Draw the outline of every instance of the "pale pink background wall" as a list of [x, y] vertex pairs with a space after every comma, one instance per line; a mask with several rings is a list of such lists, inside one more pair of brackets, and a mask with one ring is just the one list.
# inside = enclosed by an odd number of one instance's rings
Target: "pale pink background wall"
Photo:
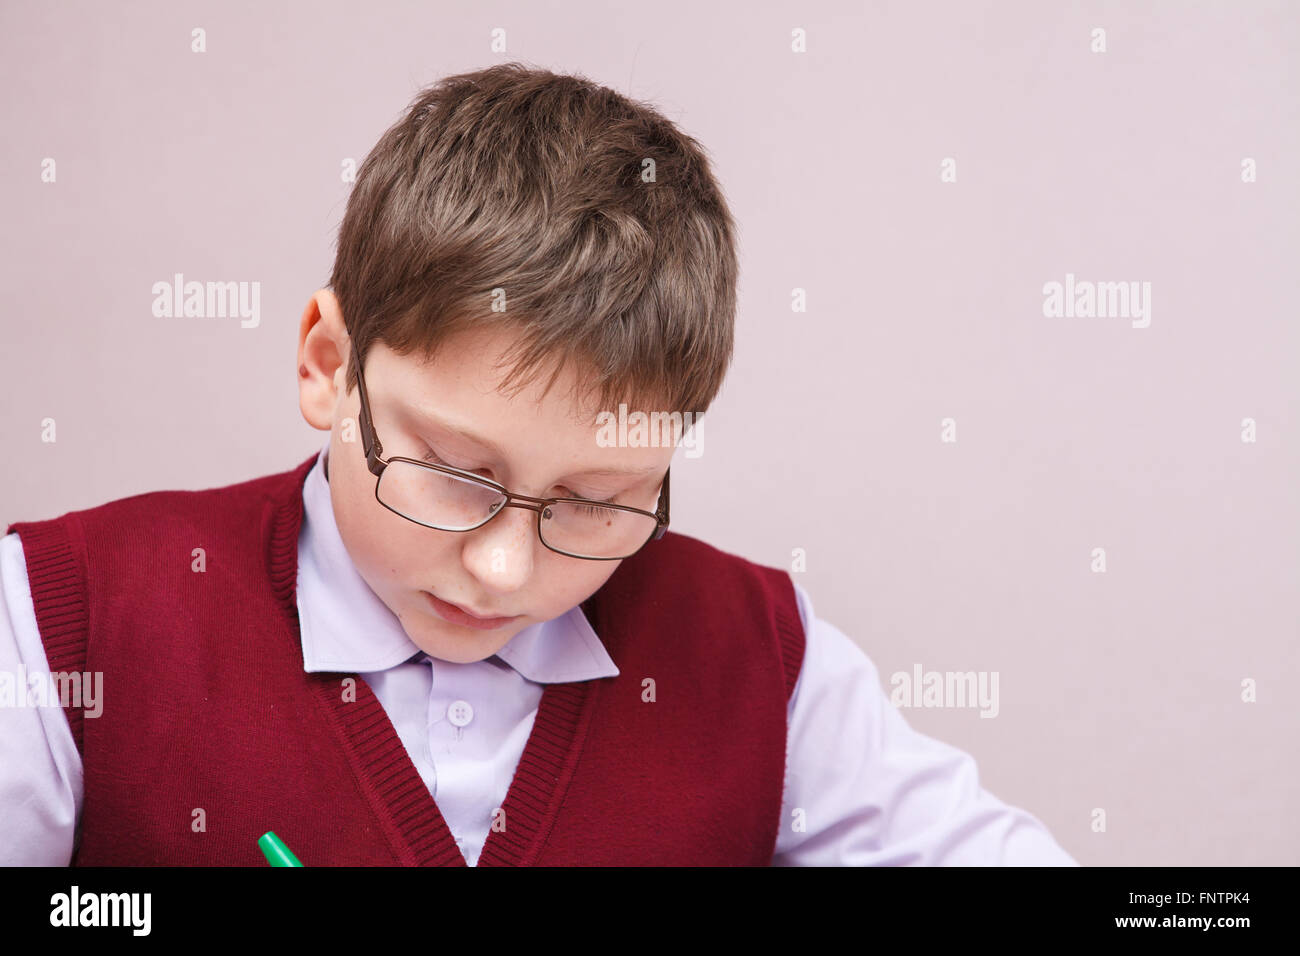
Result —
[[[0, 6], [2, 374], [0, 521], [43, 518], [146, 490], [215, 486], [295, 466], [321, 443], [297, 412], [296, 326], [309, 294], [325, 283], [348, 190], [340, 164], [361, 159], [418, 88], [442, 75], [512, 59], [585, 75], [656, 105], [709, 148], [741, 229], [742, 276], [737, 361], [724, 393], [704, 421], [702, 457], [674, 459], [674, 528], [761, 562], [789, 568], [798, 547], [817, 612], [857, 640], [886, 675], [923, 668], [999, 672], [1000, 714], [990, 721], [973, 710], [906, 710], [913, 724], [976, 755], [985, 787], [1037, 814], [1084, 864], [1294, 864], [1300, 856], [1298, 601], [1297, 311], [1300, 241], [1300, 6], [1293, 3], [381, 3], [6, 3]], [[261, 283], [261, 320], [153, 318], [151, 284], [179, 272], [192, 279]], [[1151, 283], [1150, 326], [1122, 318], [1045, 318], [1043, 285], [1076, 279]], [[206, 53], [190, 52], [193, 28], [206, 30]], [[57, 182], [41, 182], [44, 158], [57, 161]], [[1092, 571], [1093, 548], [1105, 548], [1106, 573]], [[792, 311], [792, 289], [806, 290], [807, 311]], [[505, 29], [506, 52], [492, 52], [492, 29]], [[56, 420], [56, 442], [41, 441], [44, 418]], [[792, 52], [793, 30], [806, 30], [806, 53]], [[1242, 702], [1245, 679], [1257, 681], [1257, 702]], [[955, 421], [957, 442], [941, 441], [945, 418]], [[944, 160], [955, 160], [956, 182], [941, 181]], [[1243, 418], [1256, 422], [1256, 441], [1243, 442]]]

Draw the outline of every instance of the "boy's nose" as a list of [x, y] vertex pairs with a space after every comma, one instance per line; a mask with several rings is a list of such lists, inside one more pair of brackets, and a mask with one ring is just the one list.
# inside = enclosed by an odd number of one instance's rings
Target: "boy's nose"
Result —
[[538, 545], [536, 512], [529, 509], [508, 507], [481, 527], [469, 533], [475, 537], [467, 549], [467, 560], [474, 566], [469, 569], [494, 591], [504, 592], [517, 590], [531, 574], [534, 549]]

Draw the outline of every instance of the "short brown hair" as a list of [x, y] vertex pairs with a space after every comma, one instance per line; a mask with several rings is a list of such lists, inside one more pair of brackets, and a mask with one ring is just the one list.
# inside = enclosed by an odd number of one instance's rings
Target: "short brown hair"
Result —
[[[337, 254], [330, 283], [362, 361], [372, 341], [381, 341], [397, 353], [432, 357], [440, 343], [457, 330], [484, 325], [507, 326], [523, 334], [507, 359], [512, 367], [501, 386], [532, 380], [540, 367], [552, 365], [547, 391], [566, 362], [578, 363], [583, 401], [596, 394], [601, 409], [617, 410], [619, 400], [636, 409], [703, 413], [719, 391], [732, 357], [737, 273], [734, 223], [701, 145], [653, 109], [582, 77], [508, 63], [445, 78], [418, 93], [404, 117], [386, 131], [360, 167], [339, 232]], [[496, 289], [505, 290], [505, 311], [491, 311]], [[356, 384], [356, 370], [349, 361], [347, 391]], [[642, 174], [653, 159], [653, 178]]]

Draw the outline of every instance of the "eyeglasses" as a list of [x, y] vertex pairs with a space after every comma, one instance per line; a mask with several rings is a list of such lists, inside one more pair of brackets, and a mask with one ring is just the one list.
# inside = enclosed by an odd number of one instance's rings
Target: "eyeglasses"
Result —
[[385, 508], [412, 522], [438, 530], [464, 532], [479, 528], [509, 507], [525, 508], [537, 513], [537, 533], [543, 545], [554, 552], [586, 560], [619, 560], [635, 554], [649, 542], [661, 538], [669, 525], [669, 467], [664, 476], [655, 512], [582, 498], [541, 498], [512, 493], [497, 482], [457, 468], [399, 456], [385, 458], [374, 427], [359, 356], [353, 342], [352, 355], [357, 371], [360, 399], [360, 430], [368, 468], [376, 477], [376, 498]]

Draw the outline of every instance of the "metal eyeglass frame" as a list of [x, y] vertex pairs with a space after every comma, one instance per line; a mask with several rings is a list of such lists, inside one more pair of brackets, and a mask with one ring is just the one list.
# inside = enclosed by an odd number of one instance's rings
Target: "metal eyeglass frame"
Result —
[[[497, 482], [463, 470], [401, 456], [384, 459], [381, 445], [373, 424], [360, 358], [354, 341], [351, 355], [356, 366], [360, 400], [360, 424], [363, 448], [368, 468], [376, 477], [375, 495], [378, 502], [389, 511], [423, 527], [456, 533], [472, 531], [481, 527], [511, 506], [533, 510], [537, 515], [536, 527], [538, 539], [546, 548], [557, 553], [583, 560], [623, 560], [632, 555], [613, 557], [596, 557], [571, 553], [554, 547], [545, 541], [541, 528], [543, 509], [548, 505], [559, 502], [573, 502], [601, 508], [628, 511], [654, 518], [657, 524], [655, 530], [632, 554], [636, 554], [649, 543], [662, 537], [669, 526], [669, 478], [671, 467], [665, 472], [661, 487], [657, 511], [651, 512], [629, 506], [608, 503], [573, 497], [537, 497], [515, 494]], [[420, 522], [390, 507], [379, 498], [380, 479], [386, 467], [394, 461], [408, 462], [420, 467], [470, 480], [506, 496], [505, 504], [472, 528], [446, 529]]]

